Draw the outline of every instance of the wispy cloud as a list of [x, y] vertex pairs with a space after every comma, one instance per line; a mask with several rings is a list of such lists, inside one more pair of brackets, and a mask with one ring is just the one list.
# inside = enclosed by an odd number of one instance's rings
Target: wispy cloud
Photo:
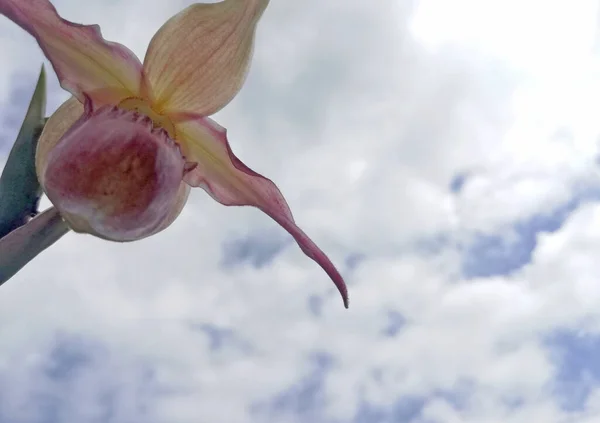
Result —
[[[246, 86], [232, 104], [215, 117], [226, 127], [235, 152], [255, 169], [278, 182], [302, 227], [327, 251], [346, 276], [352, 297], [350, 310], [345, 311], [328, 279], [273, 222], [256, 210], [221, 207], [200, 191], [194, 192], [182, 216], [168, 230], [138, 243], [119, 245], [81, 235], [69, 234], [0, 289], [0, 422], [255, 422], [368, 423], [594, 422], [600, 414], [596, 360], [600, 324], [599, 245], [598, 105], [600, 90], [598, 59], [593, 54], [597, 5], [591, 1], [460, 2], [375, 0], [368, 2], [342, 0], [290, 2], [272, 0], [259, 29], [254, 62]], [[149, 39], [164, 20], [191, 1], [96, 1], [56, 0], [55, 5], [69, 20], [100, 24], [107, 39], [119, 40], [142, 57]], [[0, 18], [1, 67], [0, 76], [1, 146], [13, 140], [43, 57], [33, 41], [13, 24]], [[50, 110], [68, 97], [51, 78]]]

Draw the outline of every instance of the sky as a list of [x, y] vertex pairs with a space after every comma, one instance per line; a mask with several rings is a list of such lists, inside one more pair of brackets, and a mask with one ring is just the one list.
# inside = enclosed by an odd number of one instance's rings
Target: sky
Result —
[[[283, 230], [256, 209], [220, 206], [201, 190], [194, 190], [182, 216], [167, 230], [139, 242], [118, 244], [71, 232], [0, 288], [0, 423], [214, 423], [590, 423], [600, 421], [600, 108], [600, 10], [596, 0], [414, 0], [272, 0], [259, 25], [253, 62], [243, 91], [214, 118], [227, 129], [233, 150], [247, 165], [274, 180], [284, 193], [300, 226], [325, 250], [346, 278], [351, 298], [349, 311], [344, 309], [332, 283], [319, 267], [306, 258]], [[75, 22], [100, 24], [105, 38], [125, 44], [141, 58], [155, 30], [191, 1], [128, 0], [57, 0], [53, 3], [64, 17]], [[0, 161], [4, 160], [18, 131], [44, 57], [32, 38], [6, 19], [0, 20]], [[54, 110], [69, 97], [49, 70], [48, 111]]]

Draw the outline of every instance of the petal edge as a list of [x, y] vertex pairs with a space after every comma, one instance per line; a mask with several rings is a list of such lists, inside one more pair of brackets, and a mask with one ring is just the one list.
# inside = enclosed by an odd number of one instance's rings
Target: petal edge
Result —
[[14, 22], [34, 37], [53, 67], [63, 88], [71, 93], [84, 103], [83, 91], [93, 97], [96, 101], [104, 103], [113, 103], [139, 92], [142, 74], [142, 66], [136, 55], [123, 45], [104, 40], [98, 25], [83, 25], [74, 23], [61, 18], [52, 4], [47, 0], [0, 0], [0, 13]]

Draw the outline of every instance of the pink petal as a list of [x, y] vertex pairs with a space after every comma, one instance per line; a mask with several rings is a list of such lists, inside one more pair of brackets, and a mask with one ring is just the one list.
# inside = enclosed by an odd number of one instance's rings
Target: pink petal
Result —
[[245, 79], [252, 53], [253, 40], [257, 22], [270, 0], [226, 0], [218, 3], [206, 4], [193, 4], [168, 20], [153, 37], [144, 60], [144, 70], [149, 82], [150, 95], [153, 99], [153, 106], [158, 113], [188, 112], [207, 116], [214, 113], [226, 105], [239, 91]]
[[185, 164], [178, 145], [169, 137], [164, 129], [155, 128], [150, 118], [133, 111], [127, 111], [107, 105], [94, 110], [91, 100], [86, 99], [84, 114], [66, 132], [40, 165], [44, 190], [52, 203], [74, 231], [89, 233], [102, 238], [115, 241], [133, 241], [155, 234], [172, 222], [181, 208], [180, 196], [187, 193], [181, 190]]
[[226, 137], [226, 130], [210, 119], [197, 116], [193, 118], [188, 115], [186, 120], [180, 120], [176, 125], [177, 137], [187, 161], [199, 163], [195, 168], [190, 167], [189, 171], [184, 177], [184, 181], [192, 186], [204, 188], [216, 201], [229, 206], [255, 206], [271, 217], [292, 235], [304, 253], [320, 265], [331, 278], [341, 294], [346, 308], [348, 307], [348, 293], [343, 278], [330, 260], [319, 248], [295, 223], [291, 212], [282, 194], [273, 182], [248, 168], [232, 152]]
[[57, 13], [53, 5], [47, 0], [0, 0], [0, 14], [4, 15], [35, 37], [45, 55], [52, 64], [62, 86], [84, 103], [83, 91], [100, 103], [115, 103], [124, 98], [138, 95], [142, 72], [142, 66], [135, 54], [122, 45], [104, 40], [97, 25], [81, 25], [64, 20]]

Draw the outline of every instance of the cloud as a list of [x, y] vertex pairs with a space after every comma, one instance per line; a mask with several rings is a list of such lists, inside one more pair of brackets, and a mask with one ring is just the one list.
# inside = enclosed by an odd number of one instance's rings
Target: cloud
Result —
[[[20, 423], [66, 421], [126, 423], [131, 421], [168, 422], [435, 422], [443, 423], [595, 421], [599, 416], [597, 370], [592, 358], [598, 342], [597, 233], [599, 215], [597, 157], [598, 62], [592, 54], [596, 8], [592, 3], [545, 5], [534, 2], [459, 2], [450, 7], [439, 2], [309, 0], [294, 3], [272, 1], [259, 28], [254, 63], [242, 93], [215, 118], [226, 127], [235, 152], [250, 166], [276, 181], [288, 199], [297, 221], [328, 253], [348, 279], [352, 308], [344, 310], [331, 283], [276, 224], [255, 209], [222, 207], [196, 190], [181, 217], [167, 230], [145, 241], [119, 245], [70, 233], [1, 288], [0, 303], [0, 420]], [[149, 39], [165, 19], [191, 2], [92, 2], [84, 8], [74, 0], [56, 0], [56, 7], [70, 20], [100, 24], [106, 37], [126, 44], [142, 57]], [[2, 146], [14, 139], [42, 57], [34, 42], [15, 26], [0, 19], [0, 39], [6, 59], [0, 74]], [[69, 97], [51, 79], [49, 104], [52, 109]]]
[[71, 420], [91, 422], [124, 421], [155, 421], [153, 414], [153, 401], [157, 396], [168, 394], [156, 381], [153, 367], [124, 357], [116, 351], [108, 351], [102, 343], [77, 335], [59, 333], [37, 347], [40, 349], [22, 351], [22, 355], [8, 355], [0, 383], [3, 394], [0, 421], [46, 422], [57, 422]]

